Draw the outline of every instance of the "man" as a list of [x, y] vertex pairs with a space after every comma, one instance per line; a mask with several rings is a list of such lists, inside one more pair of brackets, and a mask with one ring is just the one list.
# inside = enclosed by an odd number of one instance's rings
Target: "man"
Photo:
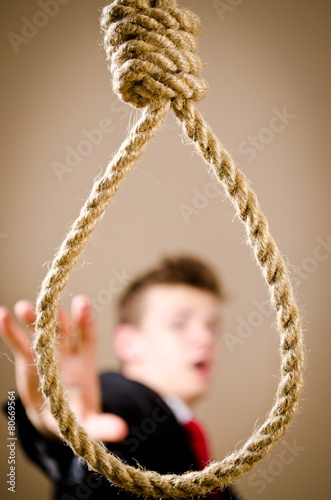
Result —
[[[165, 257], [158, 265], [137, 277], [122, 293], [118, 302], [118, 316], [112, 339], [115, 352], [120, 362], [120, 373], [98, 374], [95, 361], [97, 336], [91, 305], [85, 296], [76, 296], [72, 302], [72, 320], [67, 316], [63, 309], [59, 307], [58, 363], [71, 405], [80, 423], [94, 439], [105, 441], [109, 449], [128, 463], [163, 473], [183, 473], [189, 470], [204, 468], [210, 458], [202, 429], [194, 414], [194, 406], [208, 392], [213, 378], [220, 332], [219, 310], [223, 295], [223, 291], [211, 267], [192, 256]], [[0, 311], [0, 328], [2, 336], [15, 355], [17, 388], [20, 398], [17, 402], [17, 423], [20, 441], [26, 453], [55, 483], [54, 497], [58, 500], [117, 498], [121, 500], [133, 498], [133, 495], [112, 485], [104, 478], [88, 469], [81, 459], [60, 439], [56, 423], [45, 406], [38, 387], [39, 383], [28, 333], [14, 321], [7, 309], [2, 307]], [[32, 304], [21, 300], [15, 306], [15, 313], [18, 319], [32, 330], [35, 317]], [[213, 498], [235, 499], [233, 490], [227, 489], [220, 493], [212, 493]]]

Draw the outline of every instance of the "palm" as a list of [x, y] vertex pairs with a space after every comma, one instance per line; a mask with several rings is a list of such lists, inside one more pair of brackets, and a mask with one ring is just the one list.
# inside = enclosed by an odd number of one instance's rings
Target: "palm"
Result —
[[[79, 421], [86, 429], [93, 438], [107, 442], [118, 441], [123, 439], [127, 433], [127, 425], [123, 420], [114, 415], [101, 413], [101, 398], [100, 387], [96, 364], [97, 333], [90, 304], [84, 296], [76, 296], [72, 302], [72, 320], [67, 316], [63, 309], [59, 308], [57, 356], [60, 373], [69, 398], [69, 402]], [[31, 341], [27, 331], [19, 326], [10, 315], [9, 310], [0, 307], [0, 333], [15, 355], [17, 389], [23, 404], [31, 421], [41, 432], [58, 436], [57, 424], [48, 410], [45, 411], [43, 399], [39, 390], [39, 380], [35, 362], [35, 357], [31, 347]], [[16, 316], [33, 332], [33, 324], [35, 320], [35, 315], [32, 304], [26, 301], [21, 301], [16, 304], [15, 309]]]

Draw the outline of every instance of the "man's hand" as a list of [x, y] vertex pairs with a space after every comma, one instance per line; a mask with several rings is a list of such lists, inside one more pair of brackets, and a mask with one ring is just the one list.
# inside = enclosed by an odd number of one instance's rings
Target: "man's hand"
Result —
[[[92, 438], [106, 442], [117, 442], [123, 440], [128, 433], [128, 427], [125, 421], [116, 415], [101, 413], [101, 394], [98, 374], [96, 365], [97, 332], [94, 320], [94, 312], [87, 298], [80, 295], [72, 299], [71, 312], [71, 319], [60, 306], [58, 310], [57, 360], [63, 383], [69, 398], [69, 403], [79, 422], [86, 430]], [[0, 334], [12, 351], [15, 357], [17, 390], [29, 418], [37, 429], [44, 434], [52, 437], [59, 436], [57, 424], [48, 409], [39, 389], [39, 380], [36, 365], [36, 361], [28, 331], [33, 335], [36, 317], [33, 304], [25, 300], [21, 300], [15, 304], [14, 311], [17, 318], [26, 328], [22, 328], [13, 318], [7, 308], [0, 306]]]

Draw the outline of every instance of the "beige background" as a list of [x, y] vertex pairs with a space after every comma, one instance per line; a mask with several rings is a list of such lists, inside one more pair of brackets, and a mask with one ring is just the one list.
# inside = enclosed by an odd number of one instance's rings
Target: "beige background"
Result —
[[[184, 0], [180, 4], [193, 9], [201, 18], [200, 54], [205, 64], [204, 75], [210, 86], [209, 94], [198, 107], [251, 182], [270, 224], [272, 234], [286, 257], [296, 283], [298, 302], [303, 313], [307, 359], [306, 382], [299, 413], [288, 434], [262, 462], [236, 484], [243, 499], [329, 499], [330, 439], [330, 338], [328, 313], [331, 251], [318, 254], [321, 239], [325, 242], [330, 234], [329, 95], [331, 70], [328, 66], [330, 2], [295, 1], [227, 0], [223, 2]], [[11, 307], [20, 298], [34, 299], [54, 253], [90, 190], [93, 178], [103, 170], [137, 114], [113, 95], [99, 33], [98, 15], [105, 2], [69, 0], [27, 43], [18, 45], [16, 54], [7, 33], [20, 34], [26, 18], [41, 23], [39, 2], [32, 0], [1, 1], [1, 55], [2, 67], [0, 227], [1, 303]], [[83, 292], [96, 299], [100, 329], [99, 368], [117, 367], [109, 343], [113, 297], [107, 286], [114, 270], [132, 275], [168, 251], [192, 251], [211, 260], [222, 275], [233, 300], [224, 310], [223, 355], [214, 389], [200, 409], [213, 436], [214, 457], [221, 459], [250, 435], [255, 423], [260, 424], [271, 406], [278, 379], [279, 361], [278, 344], [273, 317], [267, 307], [263, 316], [258, 306], [268, 298], [265, 284], [245, 242], [245, 234], [223, 192], [215, 198], [205, 164], [183, 140], [173, 116], [168, 115], [164, 125], [120, 190], [84, 253], [65, 290], [63, 300], [67, 306], [73, 294]], [[16, 498], [50, 499], [50, 484], [17, 448]], [[113, 122], [112, 130], [69, 172], [62, 174], [61, 183], [54, 170], [54, 162], [65, 163], [66, 147], [76, 148], [84, 138], [83, 130], [95, 129], [105, 117]], [[15, 389], [14, 368], [9, 350], [0, 340], [1, 401], [6, 400], [8, 390]], [[0, 416], [1, 499], [14, 498], [6, 491], [7, 458], [5, 417]], [[270, 132], [270, 120], [285, 107], [292, 116], [280, 132]], [[251, 135], [260, 137], [257, 149], [251, 162], [243, 144]], [[197, 210], [185, 221], [181, 211], [183, 203]], [[197, 193], [208, 194], [198, 207]], [[239, 330], [243, 321], [251, 325], [247, 331]], [[226, 10], [216, 9], [215, 4], [227, 6]]]

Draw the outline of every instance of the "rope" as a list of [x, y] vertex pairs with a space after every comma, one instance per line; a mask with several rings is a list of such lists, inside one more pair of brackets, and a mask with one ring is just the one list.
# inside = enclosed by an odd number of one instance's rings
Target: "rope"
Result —
[[[42, 392], [59, 427], [60, 433], [76, 454], [84, 458], [91, 469], [104, 475], [111, 482], [134, 493], [148, 497], [177, 498], [206, 494], [215, 488], [223, 488], [247, 471], [268, 453], [279, 438], [284, 435], [298, 407], [299, 394], [302, 387], [303, 351], [301, 324], [286, 266], [268, 228], [268, 223], [244, 174], [236, 168], [231, 158], [198, 112], [194, 104], [207, 94], [207, 84], [201, 77], [202, 65], [197, 55], [197, 39], [200, 29], [199, 19], [188, 10], [178, 9], [175, 0], [117, 0], [104, 8], [101, 19], [105, 47], [113, 76], [114, 89], [121, 99], [142, 110], [141, 116], [109, 164], [103, 176], [96, 180], [90, 195], [54, 258], [52, 265], [43, 282], [37, 302], [37, 311], [35, 348]], [[263, 424], [255, 430], [243, 446], [219, 462], [213, 462], [201, 471], [188, 472], [182, 475], [163, 475], [124, 464], [116, 455], [109, 453], [103, 443], [93, 441], [79, 424], [70, 408], [57, 366], [55, 352], [57, 309], [61, 294], [72, 270], [91, 233], [101, 218], [124, 179], [160, 127], [162, 120], [171, 107], [185, 133], [207, 163], [233, 203], [237, 215], [245, 226], [249, 242], [269, 288], [272, 304], [277, 314], [281, 359], [281, 376], [274, 403]]]

